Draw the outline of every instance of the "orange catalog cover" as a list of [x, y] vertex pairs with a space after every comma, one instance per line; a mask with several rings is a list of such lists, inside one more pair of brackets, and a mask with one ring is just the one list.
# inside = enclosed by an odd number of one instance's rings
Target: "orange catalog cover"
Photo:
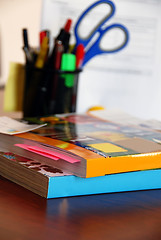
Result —
[[45, 118], [44, 121], [48, 121], [48, 125], [28, 133], [19, 134], [12, 136], [4, 134], [0, 134], [1, 141], [0, 146], [6, 150], [27, 158], [32, 159], [51, 166], [56, 167], [80, 177], [91, 177], [102, 176], [109, 174], [142, 170], [161, 168], [161, 133], [150, 128], [129, 124], [131, 125], [125, 125], [106, 120], [104, 120], [85, 114], [76, 114], [73, 113], [69, 114], [57, 115], [51, 118]]

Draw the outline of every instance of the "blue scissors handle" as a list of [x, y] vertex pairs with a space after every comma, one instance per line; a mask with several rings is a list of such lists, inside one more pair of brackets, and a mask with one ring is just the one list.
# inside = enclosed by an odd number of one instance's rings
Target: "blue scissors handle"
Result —
[[[100, 28], [106, 22], [114, 15], [115, 11], [115, 6], [112, 1], [106, 0], [102, 0], [98, 1], [93, 4], [86, 9], [79, 18], [75, 26], [74, 31], [75, 36], [76, 40], [76, 48], [80, 43], [83, 44], [85, 48], [91, 40], [95, 34]], [[83, 38], [82, 39], [81, 34], [79, 34], [79, 28], [82, 21], [91, 10], [101, 4], [105, 4], [104, 3], [108, 5], [110, 7], [110, 11], [109, 14], [102, 19], [98, 24], [89, 34], [90, 35], [85, 38]]]
[[[97, 39], [87, 51], [85, 55], [84, 61], [83, 62], [83, 66], [92, 58], [97, 55], [111, 53], [115, 53], [123, 49], [127, 44], [129, 40], [129, 34], [127, 28], [121, 24], [118, 24], [116, 23], [109, 26], [108, 26], [103, 30], [100, 29], [98, 32], [99, 32], [99, 35]], [[125, 38], [119, 46], [113, 48], [107, 49], [105, 50], [100, 47], [101, 39], [102, 39], [104, 34], [105, 34], [109, 31], [113, 29], [117, 29], [117, 28], [123, 31], [124, 33]]]
[[[83, 44], [83, 45], [85, 49], [85, 55], [84, 59], [83, 66], [92, 58], [96, 55], [100, 54], [109, 53], [114, 53], [119, 51], [124, 48], [127, 44], [129, 40], [129, 34], [127, 28], [121, 24], [117, 23], [109, 25], [110, 26], [105, 27], [105, 23], [114, 15], [115, 11], [115, 6], [113, 2], [108, 0], [99, 0], [87, 8], [82, 14], [79, 18], [75, 26], [74, 31], [76, 39], [76, 44], [75, 49], [79, 44]], [[84, 38], [82, 37], [80, 32], [79, 31], [80, 26], [82, 22], [88, 13], [100, 4], [106, 4], [110, 7], [110, 11], [108, 11], [107, 15], [100, 21], [98, 21], [98, 24], [94, 27], [92, 31], [89, 32], [88, 36]], [[120, 45], [112, 49], [102, 49], [100, 46], [101, 41], [105, 33], [109, 32], [111, 30], [117, 28], [124, 32], [124, 39]], [[96, 38], [95, 37], [97, 33], [99, 35], [95, 41], [92, 41]]]

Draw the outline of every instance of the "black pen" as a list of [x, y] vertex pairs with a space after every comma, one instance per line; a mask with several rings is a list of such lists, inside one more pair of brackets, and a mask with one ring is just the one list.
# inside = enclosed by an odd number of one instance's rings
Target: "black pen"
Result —
[[33, 56], [30, 50], [29, 44], [28, 41], [28, 32], [26, 28], [25, 28], [21, 31], [23, 31], [23, 45], [24, 43], [23, 49], [25, 53], [26, 59], [26, 64], [34, 62], [33, 61]]
[[70, 28], [71, 28], [72, 21], [71, 19], [67, 19], [67, 21], [64, 27], [64, 28], [61, 29], [60, 32], [56, 38], [56, 40], [57, 40], [61, 41], [64, 47], [64, 53], [67, 53], [69, 49], [70, 32]]
[[29, 48], [28, 39], [28, 32], [26, 28], [24, 28], [23, 31], [23, 35], [24, 47]]

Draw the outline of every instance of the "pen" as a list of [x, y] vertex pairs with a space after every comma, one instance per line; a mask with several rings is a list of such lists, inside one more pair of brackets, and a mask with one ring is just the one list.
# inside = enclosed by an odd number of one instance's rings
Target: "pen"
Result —
[[40, 47], [43, 41], [44, 37], [48, 37], [48, 43], [50, 40], [50, 31], [48, 30], [45, 30], [41, 31], [39, 35], [40, 41]]
[[[80, 69], [83, 63], [85, 52], [83, 44], [79, 44], [76, 49], [75, 53], [76, 57], [76, 69]], [[78, 87], [78, 73], [75, 73], [74, 83], [72, 97], [72, 106], [71, 111], [74, 112], [76, 111], [76, 102]]]
[[62, 42], [60, 40], [56, 40], [55, 42], [54, 51], [55, 55], [54, 53], [53, 65], [53, 68], [55, 71], [53, 74], [53, 76], [51, 80], [51, 97], [49, 101], [49, 114], [51, 114], [55, 113], [56, 96], [58, 91], [57, 92], [58, 88], [59, 74], [56, 70], [58, 70], [60, 69], [62, 56], [64, 49]]
[[39, 35], [40, 41], [40, 47], [42, 43], [44, 38], [44, 37], [48, 36], [46, 35], [46, 31], [41, 31]]
[[72, 21], [71, 19], [67, 19], [67, 21], [64, 27], [64, 28], [61, 29], [60, 32], [56, 38], [56, 40], [58, 40], [62, 41], [62, 43], [64, 47], [64, 53], [67, 53], [69, 49], [70, 32], [70, 28], [71, 28]]
[[40, 49], [40, 51], [36, 60], [35, 67], [39, 68], [43, 68], [44, 65], [47, 57], [49, 46], [48, 41], [49, 43], [49, 40], [47, 36], [43, 37], [42, 43]]
[[82, 66], [85, 54], [84, 44], [83, 46], [83, 44], [79, 44], [76, 49], [76, 54], [75, 52], [76, 56], [76, 68], [78, 69]]
[[[70, 53], [64, 53], [62, 56], [61, 66], [61, 70], [65, 71], [69, 71], [71, 72], [75, 70], [76, 68], [76, 56], [74, 54]], [[64, 82], [65, 86], [71, 88], [69, 87], [73, 87], [74, 83], [74, 78], [73, 73], [71, 74], [72, 73], [67, 73], [62, 76], [65, 77], [65, 81]]]
[[34, 62], [33, 61], [33, 57], [31, 52], [30, 49], [28, 41], [28, 32], [26, 28], [25, 27], [22, 31], [23, 35], [23, 45], [24, 43], [23, 49], [25, 54], [26, 60], [26, 64]]
[[39, 69], [43, 69], [43, 68], [45, 64], [48, 52], [48, 47], [49, 49], [48, 42], [48, 38], [46, 35], [43, 39], [40, 49], [40, 52], [39, 52], [34, 65], [30, 68], [27, 70], [28, 74], [30, 77], [31, 78], [27, 79], [26, 86], [26, 92], [25, 96], [26, 100], [25, 109], [25, 115], [28, 116], [32, 117], [37, 116], [41, 116], [42, 112], [44, 112], [44, 114], [46, 110], [45, 106], [46, 107], [44, 99], [45, 93], [46, 95], [46, 90], [44, 86], [44, 81], [43, 76], [44, 78], [44, 72]]
[[72, 100], [73, 90], [75, 75], [74, 70], [75, 72], [76, 66], [76, 57], [74, 54], [70, 53], [65, 53], [62, 55], [61, 68], [59, 68], [63, 71], [69, 71], [69, 73], [60, 74], [62, 75], [63, 88], [64, 90], [61, 95], [62, 95], [62, 99], [63, 105], [62, 103], [63, 107], [62, 112], [66, 113], [67, 112], [71, 112], [72, 106]]
[[53, 64], [55, 56], [55, 45], [57, 41], [61, 41], [64, 48], [63, 51], [64, 53], [68, 52], [69, 48], [70, 33], [69, 33], [72, 21], [71, 19], [68, 19], [66, 23], [64, 28], [61, 29], [58, 35], [54, 40], [54, 46], [52, 52], [49, 57], [47, 65], [49, 68], [53, 68]]
[[[70, 32], [72, 21], [71, 19], [67, 19], [65, 26], [60, 31], [58, 35], [55, 39], [54, 47], [51, 55], [47, 64], [47, 67], [55, 70], [59, 70], [60, 68], [60, 66], [62, 54], [68, 52], [69, 48]], [[49, 83], [51, 94], [50, 96], [49, 94], [49, 101], [48, 99], [49, 105], [49, 113], [51, 114], [55, 113], [56, 110], [58, 114], [61, 110], [61, 104], [58, 106], [60, 102], [62, 103], [64, 88], [64, 78], [63, 80], [59, 73], [53, 73], [51, 77], [47, 76], [47, 78], [46, 78]], [[60, 92], [60, 96], [57, 96], [57, 92]], [[57, 111], [56, 109], [57, 107]]]
[[23, 35], [24, 47], [29, 48], [28, 39], [28, 32], [26, 28], [24, 28], [23, 31]]
[[28, 48], [24, 46], [23, 49], [25, 54], [26, 60], [26, 64], [34, 62], [33, 61], [33, 57], [31, 53]]

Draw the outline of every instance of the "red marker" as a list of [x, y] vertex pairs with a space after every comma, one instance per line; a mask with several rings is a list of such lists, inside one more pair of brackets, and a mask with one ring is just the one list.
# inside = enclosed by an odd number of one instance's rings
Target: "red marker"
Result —
[[64, 30], [67, 32], [69, 32], [71, 27], [72, 21], [71, 19], [67, 19], [67, 21], [65, 25]]
[[47, 36], [49, 40], [49, 36], [50, 34], [48, 30], [43, 30], [45, 31], [41, 31], [39, 35], [40, 39], [40, 47], [42, 43], [45, 36], [46, 37]]
[[41, 31], [39, 37], [40, 35], [40, 47], [42, 43], [42, 42], [44, 38], [45, 36], [46, 38], [46, 31]]
[[76, 68], [80, 68], [82, 66], [84, 58], [85, 52], [83, 44], [79, 44], [76, 49]]

